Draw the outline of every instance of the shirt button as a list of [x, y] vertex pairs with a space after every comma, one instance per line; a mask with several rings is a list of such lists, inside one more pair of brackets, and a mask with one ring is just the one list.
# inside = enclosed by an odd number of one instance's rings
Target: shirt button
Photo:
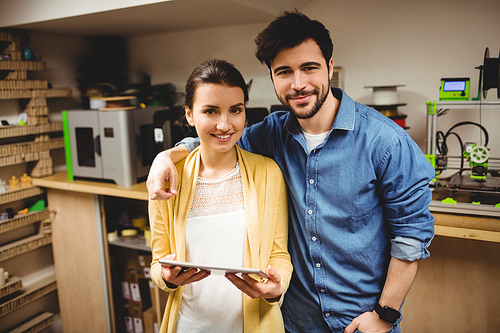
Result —
[[322, 266], [320, 265], [322, 264], [318, 263], [317, 262], [316, 267], [320, 268]]
[[321, 294], [322, 293], [325, 293], [325, 289], [320, 289]]
[[313, 212], [312, 210], [308, 210], [308, 214], [310, 215], [314, 213]]
[[309, 184], [314, 184], [314, 180], [312, 179], [311, 178], [309, 182], [311, 183]]
[[330, 313], [326, 313], [325, 316], [328, 317], [330, 316]]
[[316, 241], [317, 239], [314, 235], [312, 238], [313, 241]]

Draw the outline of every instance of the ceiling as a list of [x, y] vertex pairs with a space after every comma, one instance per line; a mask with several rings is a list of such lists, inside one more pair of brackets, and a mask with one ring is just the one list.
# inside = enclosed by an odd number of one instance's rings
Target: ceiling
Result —
[[283, 10], [298, 9], [311, 0], [177, 0], [132, 7], [64, 18], [9, 26], [13, 28], [17, 28], [40, 33], [73, 36], [116, 36], [129, 37], [179, 31], [263, 22], [270, 22]]

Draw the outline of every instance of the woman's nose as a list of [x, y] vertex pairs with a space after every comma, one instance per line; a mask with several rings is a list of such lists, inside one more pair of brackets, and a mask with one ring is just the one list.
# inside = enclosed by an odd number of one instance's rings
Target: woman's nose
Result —
[[217, 125], [217, 129], [223, 132], [229, 131], [230, 127], [227, 116], [223, 115], [221, 115], [218, 120]]

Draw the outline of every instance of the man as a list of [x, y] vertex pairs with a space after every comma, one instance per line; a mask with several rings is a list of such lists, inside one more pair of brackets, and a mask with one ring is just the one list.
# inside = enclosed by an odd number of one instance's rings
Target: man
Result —
[[[289, 229], [289, 249], [294, 267], [294, 273], [282, 307], [286, 330], [290, 332], [364, 332], [400, 332], [400, 309], [415, 277], [419, 260], [429, 256], [428, 247], [434, 234], [434, 220], [427, 207], [432, 197], [428, 185], [435, 172], [418, 147], [402, 128], [376, 111], [355, 102], [340, 89], [328, 87], [333, 70], [333, 46], [329, 33], [321, 23], [295, 12], [285, 13], [274, 21], [256, 37], [257, 58], [268, 66], [277, 97], [291, 112], [274, 112], [261, 122], [246, 129], [239, 143], [242, 148], [273, 158], [281, 168], [288, 186], [290, 224]], [[148, 180], [148, 190], [152, 199], [167, 199], [176, 193], [176, 177], [171, 159], [176, 161], [187, 154], [185, 147], [178, 147], [158, 155], [154, 162]], [[161, 188], [165, 179], [170, 181], [170, 188], [165, 191]]]

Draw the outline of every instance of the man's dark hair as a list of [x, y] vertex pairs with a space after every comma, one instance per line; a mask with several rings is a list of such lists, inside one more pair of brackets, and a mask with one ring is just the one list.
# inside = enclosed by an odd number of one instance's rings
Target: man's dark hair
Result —
[[323, 24], [316, 20], [312, 20], [303, 14], [297, 11], [293, 12], [284, 12], [256, 37], [255, 42], [257, 46], [256, 56], [261, 63], [265, 63], [270, 68], [271, 63], [281, 49], [286, 48], [292, 48], [309, 39], [314, 40], [320, 48], [327, 64], [332, 57], [333, 51], [333, 45], [329, 31], [325, 28]]

